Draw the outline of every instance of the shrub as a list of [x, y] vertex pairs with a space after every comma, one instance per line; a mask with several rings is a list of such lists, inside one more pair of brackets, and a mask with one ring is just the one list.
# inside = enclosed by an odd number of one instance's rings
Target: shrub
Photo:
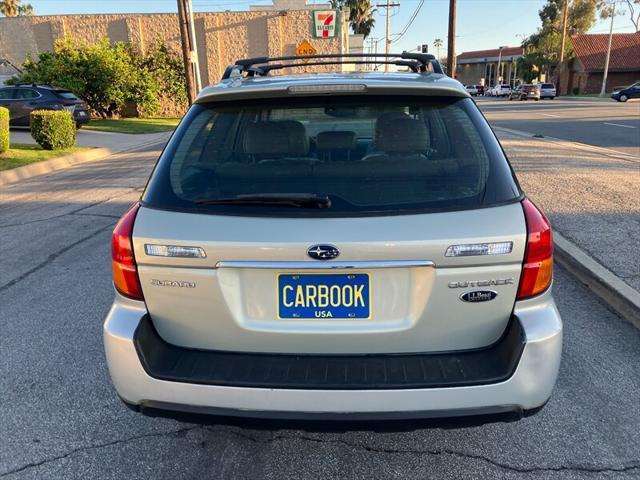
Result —
[[41, 52], [36, 59], [27, 59], [23, 66], [23, 73], [12, 79], [7, 83], [39, 83], [53, 85], [70, 90], [87, 102], [92, 110], [103, 118], [116, 116], [121, 114], [126, 104], [133, 103], [147, 115], [154, 115], [159, 109], [159, 98], [170, 98], [186, 104], [186, 90], [184, 85], [182, 60], [159, 40], [154, 48], [145, 57], [136, 51], [129, 43], [119, 42], [111, 46], [106, 38], [95, 44], [89, 44], [75, 39], [61, 39], [55, 42], [54, 52]]
[[3, 107], [0, 107], [0, 155], [9, 149], [10, 141], [9, 118], [9, 110]]
[[54, 150], [68, 148], [73, 146], [75, 142], [76, 130], [75, 122], [70, 112], [67, 111], [37, 110], [32, 112], [30, 116], [31, 122], [31, 135], [40, 146], [47, 150]]

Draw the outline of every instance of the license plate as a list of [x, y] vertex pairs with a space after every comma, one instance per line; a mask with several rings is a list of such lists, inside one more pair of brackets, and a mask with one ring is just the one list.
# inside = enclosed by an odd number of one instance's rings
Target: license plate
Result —
[[370, 302], [370, 277], [369, 273], [327, 274], [320, 273], [306, 274], [290, 274], [280, 273], [277, 277], [278, 319], [371, 319]]
[[79, 114], [77, 115], [81, 116], [85, 116], [87, 114], [83, 111], [81, 111], [77, 113]]

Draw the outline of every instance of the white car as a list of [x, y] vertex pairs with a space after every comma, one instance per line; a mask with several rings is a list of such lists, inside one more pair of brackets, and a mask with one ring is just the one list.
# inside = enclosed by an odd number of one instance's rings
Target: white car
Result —
[[540, 91], [540, 99], [548, 98], [552, 100], [557, 96], [556, 86], [552, 83], [538, 83], [537, 85]]
[[562, 348], [562, 322], [552, 296], [553, 248], [551, 226], [541, 211], [526, 197], [485, 118], [460, 83], [445, 76], [432, 55], [405, 53], [395, 56], [413, 72], [395, 73], [268, 75], [270, 70], [306, 66], [296, 57], [243, 59], [228, 67], [220, 83], [202, 90], [164, 149], [139, 202], [132, 205], [115, 227], [111, 242], [115, 299], [103, 326], [107, 362], [118, 396], [133, 409], [149, 415], [180, 416], [176, 412], [257, 417], [343, 419], [377, 419], [535, 413], [548, 401], [557, 378]]
[[476, 86], [474, 85], [466, 85], [465, 88], [468, 93], [472, 96], [477, 96], [478, 94], [478, 90]]
[[509, 84], [499, 84], [492, 87], [491, 92], [491, 96], [500, 97], [507, 97], [509, 96], [511, 92], [511, 88]]

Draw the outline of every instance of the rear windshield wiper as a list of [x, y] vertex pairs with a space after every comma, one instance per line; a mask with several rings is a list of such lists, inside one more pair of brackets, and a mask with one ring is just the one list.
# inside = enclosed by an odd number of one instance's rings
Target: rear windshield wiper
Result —
[[266, 193], [264, 194], [253, 194], [239, 195], [234, 197], [210, 199], [195, 200], [195, 203], [203, 205], [247, 205], [270, 206], [277, 206], [301, 208], [331, 208], [331, 199], [327, 196], [303, 193], [285, 194], [277, 194]]

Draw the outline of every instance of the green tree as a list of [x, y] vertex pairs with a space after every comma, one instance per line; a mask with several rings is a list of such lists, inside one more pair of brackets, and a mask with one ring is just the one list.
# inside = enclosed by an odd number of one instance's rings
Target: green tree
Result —
[[182, 58], [169, 50], [163, 40], [159, 38], [154, 47], [145, 57], [134, 57], [137, 61], [139, 67], [149, 72], [153, 80], [159, 100], [169, 100], [175, 104], [187, 106], [188, 102], [184, 72], [184, 66]]
[[365, 38], [369, 36], [375, 24], [374, 12], [376, 11], [373, 7], [371, 0], [331, 0], [331, 6], [335, 9], [344, 9], [348, 8], [350, 12], [349, 18], [350, 26], [355, 34], [362, 34]]
[[[530, 80], [541, 74], [552, 74], [558, 65], [562, 39], [563, 13], [565, 2], [569, 1], [567, 20], [567, 33], [577, 34], [586, 32], [596, 23], [597, 11], [602, 0], [548, 0], [539, 11], [539, 16], [542, 24], [538, 31], [527, 38], [522, 45], [527, 53], [518, 64], [518, 69], [524, 79], [529, 78]], [[569, 59], [572, 55], [571, 42], [565, 42], [564, 56]]]
[[32, 5], [28, 4], [24, 4], [19, 0], [0, 0], [0, 13], [7, 17], [24, 16], [33, 15], [33, 9]]
[[40, 53], [36, 61], [27, 59], [23, 67], [24, 71], [16, 78], [12, 79], [12, 83], [31, 82], [49, 84], [69, 89], [85, 100], [96, 113], [103, 117], [112, 117], [119, 114], [127, 102], [133, 102], [150, 115], [158, 109], [158, 97], [159, 85], [139, 55], [126, 43], [116, 43], [112, 48], [106, 39], [96, 44], [89, 44], [71, 39], [65, 39], [56, 41], [54, 51]]

